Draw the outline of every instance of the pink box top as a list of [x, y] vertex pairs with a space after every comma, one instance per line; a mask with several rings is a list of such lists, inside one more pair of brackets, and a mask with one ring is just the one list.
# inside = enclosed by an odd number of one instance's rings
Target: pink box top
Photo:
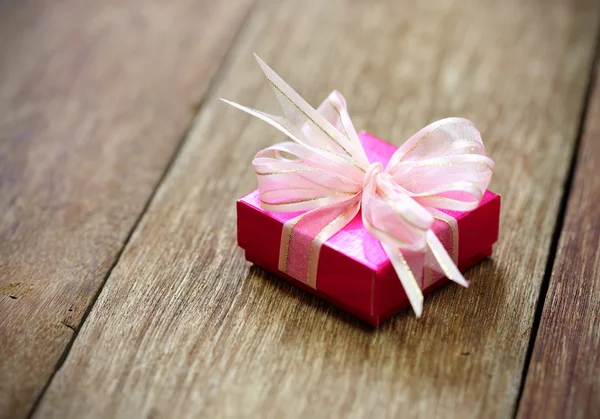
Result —
[[[377, 240], [369, 234], [363, 225], [360, 211], [355, 218], [339, 232], [327, 241], [324, 245], [351, 258], [375, 271], [381, 270], [390, 261]], [[367, 156], [371, 162], [380, 162], [386, 166], [397, 147], [382, 140], [366, 132], [360, 132], [359, 137], [365, 149]], [[300, 214], [299, 212], [281, 213], [268, 212], [261, 209], [258, 190], [256, 190], [240, 199], [257, 210], [282, 223]], [[468, 212], [441, 210], [458, 220], [465, 216]], [[480, 204], [480, 206], [495, 198], [497, 195], [487, 190]]]

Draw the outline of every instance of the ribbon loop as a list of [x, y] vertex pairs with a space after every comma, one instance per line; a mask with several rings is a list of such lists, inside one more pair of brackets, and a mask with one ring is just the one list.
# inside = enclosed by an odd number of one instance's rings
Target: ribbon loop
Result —
[[[380, 162], [370, 163], [349, 116], [345, 99], [339, 92], [333, 91], [317, 109], [313, 108], [258, 57], [256, 57], [284, 110], [284, 117], [275, 116], [231, 102], [226, 102], [270, 124], [285, 134], [293, 141], [274, 145], [257, 153], [253, 162], [258, 181], [262, 209], [273, 212], [287, 212], [306, 211], [285, 223], [280, 246], [279, 269], [313, 287], [317, 287], [317, 272], [320, 249], [325, 242], [348, 224], [361, 210], [364, 228], [380, 242], [399, 278], [416, 315], [420, 317], [423, 307], [422, 289], [429, 284], [434, 271], [465, 287], [469, 285], [456, 266], [458, 235], [455, 220], [438, 209], [469, 211], [477, 207], [491, 179], [494, 163], [487, 155], [479, 132], [471, 121], [461, 118], [448, 118], [432, 123], [415, 134], [396, 151], [385, 169]], [[450, 234], [445, 247], [431, 229], [436, 220], [448, 223]], [[419, 252], [421, 257], [410, 263], [405, 257], [405, 252]]]

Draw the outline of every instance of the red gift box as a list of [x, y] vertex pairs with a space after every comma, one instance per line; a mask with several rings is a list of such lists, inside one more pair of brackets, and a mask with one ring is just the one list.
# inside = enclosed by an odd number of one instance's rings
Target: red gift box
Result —
[[[367, 232], [363, 225], [360, 213], [347, 225], [322, 246], [318, 265], [316, 289], [278, 270], [278, 263], [283, 223], [299, 214], [295, 213], [272, 213], [260, 209], [259, 191], [255, 190], [237, 202], [238, 224], [238, 243], [245, 251], [246, 259], [367, 322], [376, 326], [409, 305], [409, 301], [396, 273], [378, 241]], [[462, 272], [492, 254], [492, 246], [498, 239], [500, 207], [500, 196], [487, 190], [476, 210], [468, 212], [440, 210], [458, 220], [458, 267]], [[372, 135], [362, 132], [359, 136], [370, 162], [381, 162], [385, 167], [397, 148]], [[440, 276], [421, 286], [425, 295], [449, 281]], [[443, 223], [435, 223], [432, 230], [438, 235], [451, 227]], [[412, 256], [406, 255], [407, 261]]]

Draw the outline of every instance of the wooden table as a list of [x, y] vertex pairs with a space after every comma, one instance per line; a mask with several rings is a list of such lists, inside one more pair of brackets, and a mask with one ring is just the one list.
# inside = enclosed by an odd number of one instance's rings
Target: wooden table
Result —
[[[0, 5], [0, 418], [129, 417], [510, 417], [577, 418], [600, 417], [600, 80], [594, 71], [600, 7], [595, 0], [520, 1], [270, 0], [76, 1], [5, 0]], [[376, 330], [247, 263], [236, 245], [234, 200], [256, 186], [250, 163], [255, 152], [281, 139], [272, 129], [217, 101], [222, 96], [259, 109], [275, 110], [274, 98], [251, 54], [254, 50], [314, 105], [336, 87], [348, 98], [355, 125], [398, 145], [426, 123], [448, 116], [465, 116], [476, 122], [497, 168], [490, 188], [503, 196], [501, 235], [492, 258], [465, 273], [473, 285], [467, 290], [451, 285], [426, 298], [424, 318], [419, 319], [407, 309]]]

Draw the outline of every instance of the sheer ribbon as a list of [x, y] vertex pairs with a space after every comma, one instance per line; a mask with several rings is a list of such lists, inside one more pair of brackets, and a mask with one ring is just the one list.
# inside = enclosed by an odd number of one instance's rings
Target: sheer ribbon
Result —
[[[487, 155], [479, 132], [471, 121], [460, 118], [447, 118], [430, 124], [408, 139], [393, 155], [386, 168], [379, 162], [370, 163], [349, 116], [345, 98], [336, 90], [315, 110], [257, 56], [256, 57], [284, 110], [284, 116], [275, 116], [231, 102], [226, 102], [270, 124], [288, 136], [293, 141], [276, 144], [257, 153], [252, 163], [258, 179], [261, 205], [264, 210], [272, 212], [303, 212], [284, 224], [280, 247], [279, 270], [316, 288], [318, 260], [321, 246], [351, 221], [362, 210], [363, 225], [381, 244], [396, 272], [417, 317], [421, 317], [423, 306], [422, 288], [426, 287], [435, 271], [464, 287], [469, 285], [456, 266], [458, 234], [455, 219], [438, 210], [470, 211], [477, 207], [490, 181], [494, 163]], [[445, 222], [449, 227], [446, 240], [451, 256], [432, 229], [434, 222]], [[406, 254], [418, 254], [409, 263]]]

